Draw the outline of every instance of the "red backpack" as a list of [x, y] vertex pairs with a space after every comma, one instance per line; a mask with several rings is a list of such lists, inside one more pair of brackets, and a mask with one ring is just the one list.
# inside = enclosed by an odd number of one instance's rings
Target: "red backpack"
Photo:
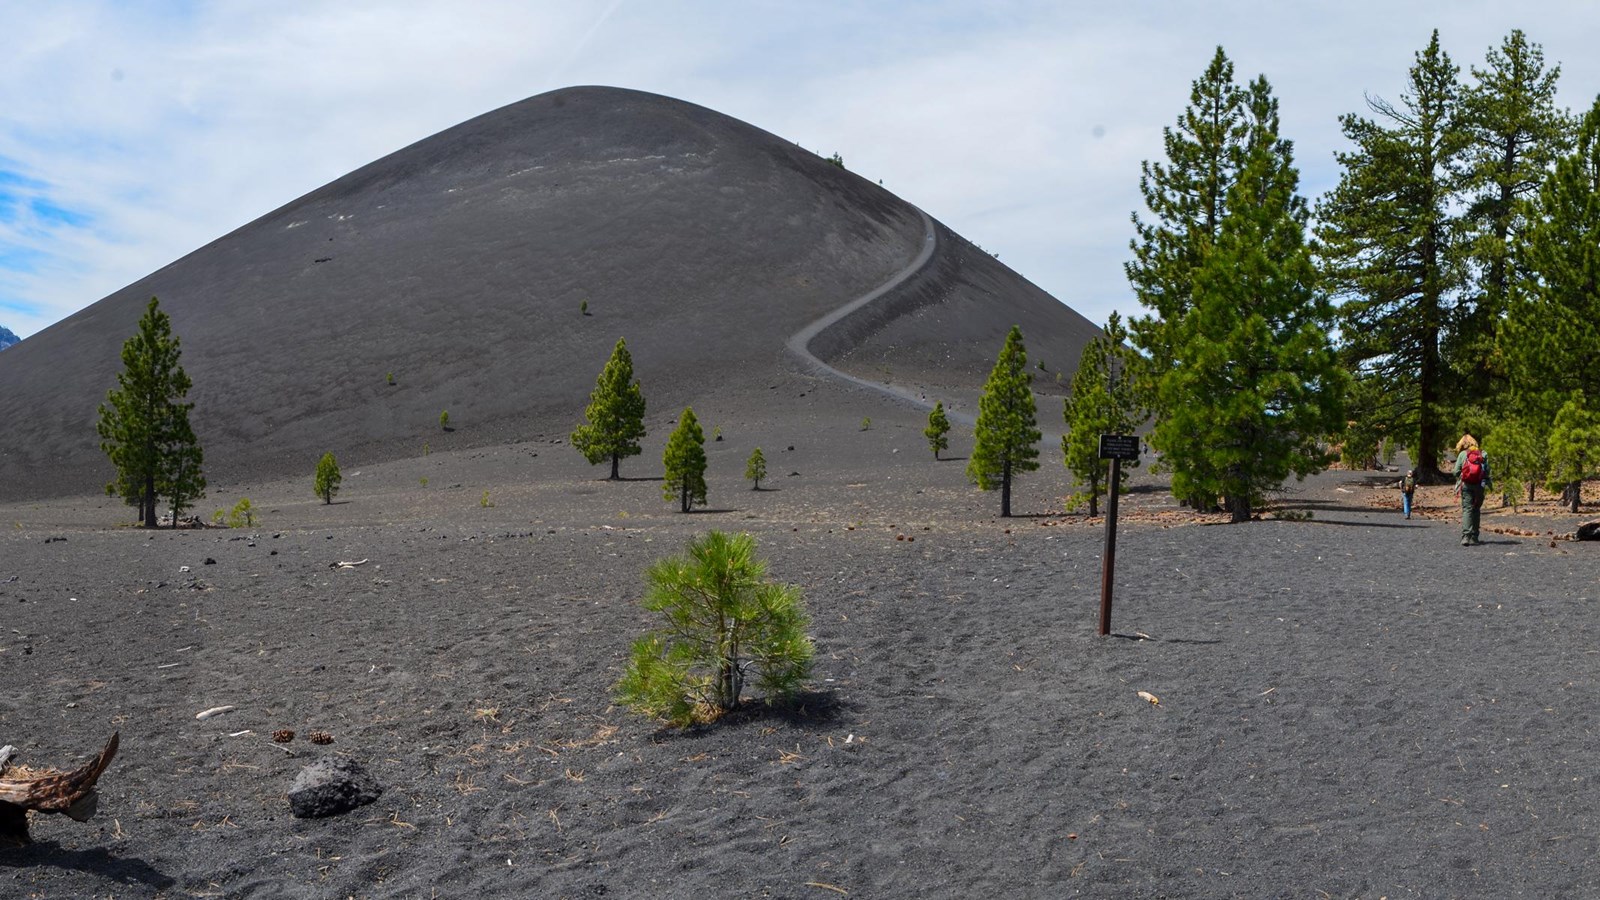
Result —
[[1461, 481], [1467, 484], [1480, 484], [1484, 481], [1485, 467], [1484, 455], [1480, 449], [1472, 448], [1467, 451], [1465, 461], [1462, 467], [1460, 475]]

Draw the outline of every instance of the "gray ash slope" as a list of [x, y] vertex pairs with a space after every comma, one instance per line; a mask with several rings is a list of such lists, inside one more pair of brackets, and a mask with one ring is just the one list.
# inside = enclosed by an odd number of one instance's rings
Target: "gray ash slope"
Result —
[[[11, 348], [0, 359], [0, 500], [97, 490], [111, 476], [94, 432], [95, 415], [120, 366], [119, 351], [151, 296], [159, 297], [183, 343], [183, 364], [193, 379], [194, 420], [214, 483], [304, 472], [324, 450], [376, 459], [415, 455], [426, 440], [440, 441], [439, 413], [450, 411], [453, 446], [563, 433], [577, 422], [594, 377], [618, 337], [627, 338], [654, 415], [692, 403], [707, 391], [747, 389], [756, 408], [771, 384], [797, 369], [784, 340], [805, 325], [898, 275], [924, 248], [927, 225], [917, 209], [880, 187], [768, 132], [696, 105], [630, 90], [584, 86], [543, 94], [470, 120], [365, 166], [207, 245]], [[1023, 322], [1034, 355], [1073, 364], [1094, 326], [1023, 279], [938, 225], [934, 257], [902, 286], [818, 337], [816, 353], [849, 369], [851, 352], [880, 369], [904, 347], [910, 368], [964, 373], [975, 391], [1011, 323]]]

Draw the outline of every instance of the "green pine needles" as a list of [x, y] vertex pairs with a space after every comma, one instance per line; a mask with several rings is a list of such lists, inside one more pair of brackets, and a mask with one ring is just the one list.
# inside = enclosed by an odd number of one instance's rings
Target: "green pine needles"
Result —
[[619, 465], [622, 458], [638, 455], [642, 452], [639, 442], [646, 434], [644, 423], [645, 402], [639, 382], [634, 377], [632, 360], [624, 339], [619, 339], [608, 361], [599, 376], [585, 413], [587, 422], [572, 432], [570, 440], [592, 466], [608, 459], [611, 463], [610, 480], [620, 480]]
[[669, 500], [678, 500], [684, 513], [691, 512], [693, 505], [705, 505], [707, 491], [705, 477], [707, 462], [704, 449], [704, 435], [692, 408], [686, 407], [680, 417], [679, 424], [669, 437], [663, 456], [665, 475], [663, 485], [663, 498]]
[[945, 409], [939, 400], [929, 414], [926, 427], [923, 432], [936, 460], [940, 458], [939, 453], [949, 448], [948, 436], [950, 429], [950, 424]]
[[760, 481], [766, 477], [767, 473], [766, 463], [761, 448], [757, 446], [748, 458], [744, 477], [753, 482], [752, 490], [760, 491]]
[[315, 471], [314, 482], [314, 493], [323, 499], [326, 504], [332, 504], [333, 496], [338, 492], [342, 476], [334, 456], [331, 452], [326, 452], [319, 461]]
[[1023, 338], [1019, 327], [1013, 326], [985, 385], [974, 430], [974, 447], [966, 469], [967, 477], [984, 490], [1001, 489], [1001, 517], [1011, 516], [1011, 483], [1017, 474], [1038, 469], [1038, 443], [1042, 436], [1036, 424], [1035, 407]]
[[1071, 384], [1071, 393], [1062, 406], [1067, 433], [1062, 438], [1063, 463], [1073, 476], [1074, 487], [1080, 489], [1068, 497], [1068, 509], [1074, 509], [1087, 504], [1089, 517], [1098, 515], [1098, 498], [1107, 491], [1107, 463], [1099, 457], [1099, 435], [1104, 434], [1130, 434], [1143, 421], [1145, 414], [1137, 383], [1132, 375], [1138, 355], [1127, 344], [1128, 334], [1118, 314], [1113, 311], [1101, 335], [1086, 345]]
[[188, 419], [193, 403], [183, 402], [192, 382], [179, 364], [180, 340], [171, 333], [170, 321], [153, 296], [135, 334], [124, 343], [121, 355], [125, 370], [117, 375], [118, 386], [109, 391], [106, 402], [100, 406], [97, 427], [102, 449], [117, 469], [116, 478], [105, 487], [108, 495], [117, 495], [140, 510], [140, 522], [146, 527], [158, 527], [157, 498], [167, 498], [173, 513], [173, 526], [194, 500], [204, 496], [206, 481], [202, 473], [203, 453]]
[[755, 540], [748, 534], [729, 535], [714, 531], [691, 542], [685, 555], [660, 560], [647, 571], [643, 608], [662, 615], [666, 626], [635, 641], [625, 674], [615, 688], [619, 702], [639, 712], [680, 726], [716, 718], [740, 705], [746, 682], [753, 682], [767, 704], [790, 703], [803, 689], [810, 672], [814, 649], [806, 630], [808, 622], [798, 587], [766, 581], [766, 564], [755, 556]]

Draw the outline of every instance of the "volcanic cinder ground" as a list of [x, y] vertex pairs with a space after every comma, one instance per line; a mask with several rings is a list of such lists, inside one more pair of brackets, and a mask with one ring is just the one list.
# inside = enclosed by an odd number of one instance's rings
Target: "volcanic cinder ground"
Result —
[[[6, 420], [69, 399], [89, 407], [6, 438], [0, 522], [0, 735], [29, 765], [70, 767], [122, 733], [92, 822], [37, 818], [31, 848], [0, 851], [0, 895], [24, 897], [1585, 897], [1598, 893], [1594, 760], [1600, 586], [1593, 546], [1552, 539], [1581, 519], [1550, 508], [1489, 511], [1485, 546], [1461, 548], [1448, 493], [1430, 488], [1416, 517], [1402, 520], [1388, 474], [1333, 472], [1288, 485], [1261, 520], [1229, 527], [1181, 511], [1145, 467], [1122, 502], [1111, 637], [1096, 634], [1105, 522], [1063, 512], [1056, 371], [1069, 374], [1088, 325], [913, 208], [767, 134], [661, 97], [583, 88], [503, 110], [352, 174], [0, 355]], [[644, 568], [712, 528], [753, 533], [774, 577], [803, 589], [818, 654], [811, 688], [796, 709], [750, 708], [706, 727], [666, 730], [612, 702], [630, 641], [655, 623], [639, 606]], [[184, 341], [212, 483], [202, 513], [250, 497], [261, 518], [252, 528], [150, 531], [129, 527], [131, 509], [92, 490], [110, 476], [92, 441], [93, 404], [110, 384], [42, 373], [50, 348], [112, 353], [158, 287]], [[963, 478], [977, 388], [1012, 321], [1038, 350], [1042, 468], [1018, 480], [1013, 519]], [[644, 451], [611, 483], [564, 442], [615, 337], [628, 337], [650, 405]], [[329, 755], [360, 760], [385, 788], [377, 802], [332, 819], [295, 820], [283, 793], [302, 766]], [[709, 507], [683, 515], [660, 492], [661, 446], [687, 402], [708, 431]], [[432, 268], [546, 212], [564, 238], [527, 226], [515, 240], [556, 242], [541, 252], [484, 252], [441, 274]], [[498, 258], [523, 281], [542, 268], [562, 273], [502, 310], [478, 286]], [[921, 436], [927, 396], [957, 407], [950, 459], [934, 460]], [[311, 496], [312, 468], [325, 449], [336, 449], [346, 478], [334, 505]], [[779, 227], [755, 210], [783, 204], [793, 239], [762, 238], [760, 257], [735, 235]], [[503, 151], [571, 113], [555, 150]], [[755, 446], [769, 461], [762, 491], [740, 478]], [[591, 252], [569, 234], [579, 226], [623, 238]], [[510, 178], [531, 163], [563, 172], [520, 189]], [[579, 274], [640, 289], [586, 296]], [[306, 336], [319, 302], [343, 332]], [[702, 211], [675, 231], [657, 227], [670, 211]], [[496, 227], [470, 231], [498, 203], [509, 207]], [[691, 274], [666, 246], [703, 253]], [[341, 291], [294, 287], [295, 279], [332, 279]], [[612, 184], [654, 155], [627, 191]], [[704, 207], [741, 190], [759, 201]]]

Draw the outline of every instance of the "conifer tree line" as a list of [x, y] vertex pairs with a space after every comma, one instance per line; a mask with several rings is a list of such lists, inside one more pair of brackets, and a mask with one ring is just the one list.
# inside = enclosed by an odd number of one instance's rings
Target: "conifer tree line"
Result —
[[[1136, 214], [1127, 278], [1147, 314], [1130, 322], [1134, 392], [1151, 413], [1151, 439], [1179, 499], [1198, 508], [1225, 507], [1235, 521], [1245, 520], [1282, 478], [1321, 469], [1340, 442], [1348, 464], [1375, 460], [1381, 441], [1406, 449], [1424, 479], [1440, 480], [1439, 455], [1466, 429], [1483, 439], [1505, 483], [1547, 484], [1575, 504], [1582, 479], [1600, 473], [1591, 425], [1600, 404], [1600, 370], [1590, 359], [1600, 340], [1600, 102], [1580, 118], [1555, 105], [1559, 71], [1521, 31], [1513, 31], [1463, 76], [1435, 33], [1414, 58], [1399, 98], [1366, 97], [1365, 110], [1340, 117], [1347, 148], [1336, 153], [1341, 179], [1314, 207], [1300, 194], [1292, 141], [1279, 132], [1278, 102], [1265, 75], [1241, 86], [1222, 47], [1192, 86], [1189, 105], [1164, 133], [1165, 160], [1144, 163], [1140, 187], [1147, 210]], [[1090, 498], [1099, 490], [1073, 417], [1094, 428], [1075, 379], [1063, 452]], [[1104, 384], [1104, 346], [1087, 351], [1079, 373], [1090, 384]]]

